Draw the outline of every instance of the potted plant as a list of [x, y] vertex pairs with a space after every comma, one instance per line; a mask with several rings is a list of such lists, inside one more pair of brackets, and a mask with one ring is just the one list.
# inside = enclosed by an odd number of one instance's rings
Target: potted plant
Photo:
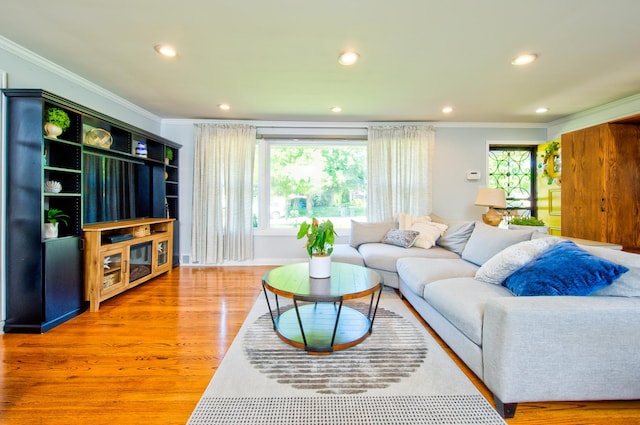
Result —
[[46, 135], [55, 138], [64, 132], [68, 128], [70, 127], [71, 123], [70, 119], [67, 113], [63, 110], [59, 108], [55, 107], [50, 107], [45, 110], [45, 118], [44, 116], [45, 123], [44, 128]]
[[165, 164], [168, 165], [172, 161], [174, 157], [174, 153], [172, 148], [167, 146], [166, 148], [165, 159]]
[[535, 227], [535, 231], [543, 233], [548, 233], [548, 226], [545, 225], [544, 221], [535, 217], [513, 217], [509, 222], [509, 229], [519, 229], [531, 227]]
[[307, 252], [310, 258], [309, 269], [309, 276], [315, 278], [326, 278], [330, 276], [331, 264], [331, 255], [335, 241], [336, 234], [333, 224], [330, 220], [320, 221], [317, 218], [313, 217], [310, 224], [305, 221], [301, 224], [297, 236], [297, 240], [306, 236], [307, 240], [306, 247]]
[[45, 211], [45, 239], [58, 238], [58, 225], [61, 221], [65, 226], [68, 225], [67, 219], [70, 217], [69, 216], [59, 209], [51, 208]]

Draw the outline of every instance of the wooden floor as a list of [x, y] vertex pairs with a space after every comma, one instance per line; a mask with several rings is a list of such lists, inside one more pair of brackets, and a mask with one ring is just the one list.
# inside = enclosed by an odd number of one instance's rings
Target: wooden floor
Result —
[[[1, 336], [0, 355], [2, 366], [0, 377], [0, 423], [4, 425], [45, 424], [49, 425], [92, 424], [184, 424], [214, 373], [255, 300], [261, 296], [261, 277], [268, 267], [181, 268], [103, 303], [99, 312], [84, 314], [42, 335], [5, 334]], [[640, 424], [640, 401], [626, 402], [581, 402], [520, 404], [515, 419], [508, 420], [508, 424]], [[490, 394], [453, 354], [452, 356], [486, 397]]]

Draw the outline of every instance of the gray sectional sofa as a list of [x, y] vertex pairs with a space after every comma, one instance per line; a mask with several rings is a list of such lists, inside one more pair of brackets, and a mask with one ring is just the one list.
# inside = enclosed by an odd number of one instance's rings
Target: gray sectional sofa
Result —
[[[493, 393], [497, 409], [503, 417], [513, 417], [518, 402], [574, 400], [609, 400], [640, 399], [640, 255], [599, 247], [578, 245], [528, 230], [505, 230], [489, 226], [481, 222], [453, 222], [434, 216], [429, 218], [448, 227], [431, 248], [402, 247], [382, 242], [389, 231], [398, 227], [398, 223], [352, 223], [350, 245], [336, 245], [332, 260], [358, 264], [377, 270], [384, 277], [386, 285], [399, 289], [400, 293], [483, 382]], [[583, 295], [527, 295], [526, 291], [537, 291], [550, 279], [552, 292], [557, 280], [572, 282], [574, 278], [588, 287], [596, 280], [600, 286], [581, 290]], [[617, 273], [627, 270], [609, 285], [599, 283], [604, 273], [598, 268], [583, 281], [578, 277], [600, 263]], [[545, 266], [550, 261], [555, 269], [536, 269]]]

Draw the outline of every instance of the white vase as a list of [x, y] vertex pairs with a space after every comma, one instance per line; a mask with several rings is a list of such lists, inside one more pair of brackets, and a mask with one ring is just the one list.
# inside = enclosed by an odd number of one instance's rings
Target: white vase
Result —
[[312, 278], [326, 278], [330, 277], [331, 273], [331, 255], [318, 256], [314, 255], [310, 258], [309, 265], [309, 276]]
[[58, 236], [58, 224], [57, 221], [54, 225], [54, 223], [44, 223], [45, 239], [50, 239], [59, 237]]
[[50, 137], [57, 138], [61, 133], [62, 135], [62, 129], [59, 127], [53, 124], [47, 122], [47, 123], [44, 124], [44, 130], [46, 135]]

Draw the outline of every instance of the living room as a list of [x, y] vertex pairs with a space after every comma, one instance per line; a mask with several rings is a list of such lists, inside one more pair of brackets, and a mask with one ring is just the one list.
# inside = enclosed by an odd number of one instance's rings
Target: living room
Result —
[[[104, 63], [115, 54], [104, 38], [91, 39], [87, 44], [102, 46], [89, 55], [87, 46], [74, 46], [83, 30], [91, 30], [97, 21], [113, 29], [119, 13], [116, 4], [99, 13], [88, 5], [71, 12], [71, 6], [61, 8], [56, 27], [65, 29], [57, 37], [73, 46], [71, 54], [59, 46], [51, 54], [44, 50], [45, 39], [34, 24], [44, 12], [13, 4], [3, 7], [0, 53], [1, 88], [40, 88], [180, 144], [179, 242], [173, 246], [183, 268], [203, 264], [192, 261], [192, 215], [194, 191], [195, 124], [248, 122], [256, 126], [259, 134], [286, 138], [341, 138], [365, 141], [370, 124], [413, 124], [435, 128], [431, 205], [434, 212], [451, 219], [477, 220], [486, 209], [473, 204], [479, 187], [486, 185], [487, 157], [490, 145], [540, 145], [559, 138], [563, 133], [640, 114], [640, 88], [637, 77], [640, 66], [628, 52], [637, 50], [637, 28], [630, 16], [637, 16], [638, 4], [629, 0], [602, 6], [598, 2], [514, 7], [503, 1], [482, 8], [466, 1], [463, 5], [469, 15], [477, 15], [484, 24], [469, 26], [475, 19], [463, 17], [452, 26], [449, 42], [444, 35], [436, 44], [432, 33], [420, 33], [402, 54], [424, 51], [422, 63], [413, 70], [372, 76], [373, 52], [353, 29], [322, 43], [323, 54], [333, 62], [326, 75], [304, 61], [301, 72], [321, 80], [341, 80], [339, 89], [354, 99], [372, 87], [361, 87], [359, 80], [372, 79], [375, 86], [388, 79], [406, 95], [406, 85], [422, 81], [426, 88], [399, 108], [396, 101], [386, 116], [370, 96], [344, 105], [341, 113], [330, 112], [331, 103], [318, 107], [319, 99], [313, 98], [315, 112], [296, 108], [328, 86], [305, 92], [299, 84], [286, 87], [279, 79], [260, 84], [257, 75], [248, 76], [249, 87], [235, 96], [224, 87], [242, 84], [233, 78], [196, 94], [191, 102], [202, 109], [188, 109], [167, 86], [180, 87], [189, 93], [181, 67], [199, 54], [194, 46], [190, 48], [177, 35], [189, 25], [182, 23], [164, 33], [159, 29], [132, 29], [137, 24], [128, 19], [152, 20], [139, 6], [132, 6], [131, 16], [116, 25], [122, 45], [132, 47], [145, 62], [131, 62], [131, 56], [123, 55], [117, 65]], [[256, 266], [280, 264], [304, 259], [303, 242], [294, 240], [295, 230], [281, 231], [261, 227], [254, 233], [254, 257], [241, 264]], [[458, 57], [480, 49], [472, 40], [479, 30], [486, 30], [482, 43], [511, 39], [501, 45], [501, 65], [479, 69], [469, 76], [475, 65], [460, 63], [442, 65], [431, 73], [428, 64], [438, 60], [436, 53], [444, 54], [448, 43], [456, 46]], [[302, 34], [306, 31], [292, 22], [314, 11], [298, 10], [286, 19], [274, 7], [256, 8], [259, 18], [249, 24], [278, 41], [291, 37], [289, 31], [279, 35], [278, 25], [266, 25], [267, 17]], [[563, 36], [562, 28], [569, 25], [581, 35], [591, 33], [598, 22], [614, 35], [600, 46], [592, 40], [576, 43], [577, 53], [565, 52], [569, 58], [560, 59], [559, 50], [551, 52], [554, 37], [568, 44], [572, 31]], [[416, 6], [409, 1], [395, 6], [387, 13], [416, 9], [408, 27], [431, 25], [442, 15], [451, 16], [452, 12], [442, 5]], [[455, 95], [444, 93], [452, 83], [433, 83], [447, 74], [466, 74], [455, 81], [461, 92], [479, 93], [465, 105]], [[283, 56], [303, 46], [301, 41], [269, 50], [259, 43], [249, 63], [260, 63], [266, 51]], [[173, 41], [180, 50], [177, 62], [158, 57], [152, 47], [162, 41]], [[336, 63], [339, 51], [352, 46], [359, 49], [361, 61], [350, 69]], [[342, 9], [353, 21], [362, 20], [360, 7], [335, 4], [317, 12], [325, 18]], [[539, 58], [527, 68], [516, 68], [509, 62], [522, 51], [536, 52]], [[567, 62], [594, 70], [590, 76], [579, 77], [576, 71], [552, 75]], [[626, 58], [619, 63], [598, 58], [610, 51], [624, 50]], [[226, 12], [235, 17], [244, 16], [241, 10], [219, 11], [214, 24], [227, 31], [220, 21]], [[517, 14], [528, 13], [526, 34], [518, 34]], [[171, 28], [174, 15], [163, 10], [154, 18]], [[250, 111], [252, 93], [263, 98], [255, 104], [271, 106], [270, 110]], [[548, 32], [544, 39], [524, 41], [535, 29]], [[134, 68], [143, 68], [142, 74], [159, 74], [147, 85]], [[348, 243], [349, 228], [338, 229], [338, 242]], [[4, 260], [0, 312], [5, 319]], [[377, 35], [371, 43], [400, 43]], [[236, 61], [248, 68], [248, 63], [233, 55], [219, 62]], [[231, 102], [230, 112], [217, 110], [217, 103]], [[136, 85], [148, 87], [146, 95], [128, 89]], [[445, 115], [440, 109], [447, 104], [455, 104], [453, 112]], [[375, 11], [379, 25], [388, 25], [381, 11]], [[469, 171], [479, 171], [480, 180], [466, 179]], [[285, 100], [274, 100], [274, 90], [286, 93]], [[547, 114], [535, 114], [535, 107], [549, 106]], [[388, 93], [376, 92], [379, 99], [389, 100]], [[539, 85], [538, 95], [524, 88]], [[505, 81], [504, 93], [497, 95], [501, 81]], [[543, 79], [554, 79], [550, 86], [540, 84]], [[104, 80], [105, 67], [114, 77]], [[292, 64], [271, 67], [266, 69], [285, 69]], [[376, 58], [377, 63], [396, 60]], [[479, 61], [474, 53], [467, 60]], [[18, 27], [32, 27], [22, 33]], [[500, 74], [486, 73], [499, 68]], [[496, 52], [488, 53], [496, 62]], [[420, 100], [433, 97], [432, 103]], [[206, 66], [218, 66], [216, 60]], [[477, 85], [466, 85], [476, 79]], [[504, 16], [496, 16], [504, 8]]]

